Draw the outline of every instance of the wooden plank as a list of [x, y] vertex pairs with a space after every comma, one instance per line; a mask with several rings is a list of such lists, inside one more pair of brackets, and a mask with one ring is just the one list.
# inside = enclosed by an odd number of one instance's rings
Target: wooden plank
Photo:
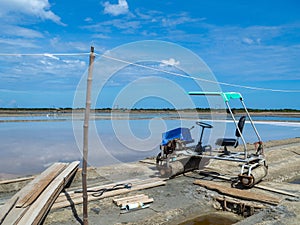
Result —
[[118, 206], [131, 202], [143, 202], [141, 201], [149, 199], [149, 196], [145, 195], [138, 195], [134, 196], [126, 197], [122, 199], [116, 199], [118, 200], [114, 199], [113, 202]]
[[252, 202], [239, 200], [234, 198], [222, 196], [216, 196], [214, 199], [218, 201], [223, 201], [224, 203], [224, 201], [235, 204], [243, 204], [247, 206], [255, 208], [260, 209], [266, 208], [267, 207], [261, 204], [256, 204]]
[[1, 212], [3, 212], [3, 216], [1, 216], [2, 224], [6, 224], [9, 225], [17, 223], [17, 222], [27, 210], [26, 208], [20, 209], [16, 207], [21, 197], [22, 198], [27, 199], [31, 199], [33, 198], [29, 198], [35, 193], [32, 192], [36, 191], [33, 188], [36, 183], [37, 183], [50, 173], [53, 169], [57, 169], [61, 167], [61, 165], [67, 165], [64, 163], [55, 163], [39, 175], [18, 192], [9, 200], [1, 207]]
[[123, 201], [134, 199], [144, 197], [148, 195], [142, 194], [138, 194], [140, 195], [130, 196], [119, 198], [117, 198], [113, 199], [113, 202], [118, 205], [118, 202]]
[[234, 199], [227, 196], [225, 197], [226, 196], [218, 197], [218, 196], [214, 198], [214, 199], [219, 202], [223, 210], [228, 211], [232, 213], [235, 213], [244, 217], [246, 217], [254, 215], [256, 210], [258, 209], [260, 210], [266, 208], [264, 205], [260, 204], [253, 203], [252, 201], [246, 201]]
[[0, 181], [0, 185], [7, 184], [15, 183], [29, 180], [33, 180], [35, 177], [36, 176], [31, 176], [29, 177], [25, 177], [13, 179], [7, 180], [2, 180]]
[[[103, 195], [95, 197], [96, 196], [92, 196], [92, 193], [88, 193], [90, 194], [88, 198], [89, 201], [92, 201], [109, 197], [111, 197], [119, 195], [128, 193], [134, 191], [146, 189], [164, 185], [167, 183], [161, 179], [151, 178], [150, 179], [142, 180], [137, 184], [133, 183], [131, 188], [129, 189], [120, 189], [107, 192], [104, 192]], [[72, 204], [81, 204], [82, 202], [82, 194], [75, 194], [70, 197], [69, 193], [64, 193], [64, 200], [63, 202], [61, 198], [59, 202], [55, 202], [52, 207], [52, 209], [57, 209], [67, 207], [71, 205]], [[68, 198], [66, 196], [67, 194]]]
[[93, 187], [88, 188], [88, 191], [94, 191], [104, 188], [111, 188], [117, 185], [126, 184], [131, 184], [135, 183], [136, 185], [136, 183], [142, 181], [139, 179], [128, 179], [128, 180], [112, 183], [107, 184]]
[[[116, 185], [121, 184], [130, 183], [133, 185], [137, 185], [146, 183], [151, 182], [149, 183], [156, 181], [163, 181], [163, 179], [159, 178], [152, 178], [144, 180], [136, 179], [132, 179], [118, 182], [94, 187], [88, 188], [88, 191], [94, 191], [99, 190], [105, 188], [112, 188]], [[72, 199], [77, 198], [82, 198], [82, 194], [80, 193], [75, 193], [75, 191], [67, 191], [67, 193], [68, 197]], [[66, 198], [65, 193], [61, 193], [57, 200], [56, 199], [55, 203], [68, 200]], [[89, 196], [93, 194], [93, 192], [88, 192], [88, 194]]]
[[151, 203], [155, 200], [153, 198], [149, 198], [147, 195], [147, 197], [133, 200], [125, 201], [118, 205], [118, 206], [122, 206], [120, 207], [122, 208], [129, 204], [140, 203], [146, 204]]
[[217, 192], [231, 196], [242, 199], [258, 201], [258, 202], [262, 202], [270, 204], [275, 205], [279, 204], [280, 200], [280, 199], [275, 197], [264, 194], [255, 193], [250, 191], [251, 190], [242, 190], [234, 188], [222, 186], [218, 184], [216, 184], [216, 182], [200, 180], [195, 180], [194, 183], [195, 184], [199, 185], [212, 190], [216, 190]]
[[[298, 195], [285, 191], [269, 187], [268, 187], [260, 184], [256, 184], [255, 183], [254, 188], [258, 188], [264, 190], [270, 191], [276, 193], [278, 193], [284, 195], [295, 197], [299, 197]], [[231, 178], [224, 176], [215, 174], [208, 172], [201, 171], [200, 174], [202, 174], [206, 176], [210, 176], [216, 178], [222, 179], [224, 180], [231, 181]]]
[[76, 162], [73, 162], [54, 179], [47, 187], [38, 198], [29, 208], [26, 213], [21, 219], [18, 224], [19, 225], [38, 224], [40, 224], [42, 220], [48, 211], [51, 207], [55, 200], [63, 189], [64, 187], [69, 181], [76, 172], [80, 163], [79, 161], [74, 161]]
[[65, 163], [54, 163], [47, 169], [39, 175], [27, 185], [24, 188], [23, 192], [20, 194], [19, 199], [16, 205], [16, 207], [23, 207], [23, 208], [28, 206], [39, 196], [52, 180], [54, 180], [57, 175], [65, 168], [67, 164]]
[[[145, 183], [141, 184], [133, 184], [132, 188], [130, 189], [120, 189], [107, 192], [104, 192], [103, 195], [95, 197], [96, 196], [92, 196], [93, 193], [88, 193], [89, 195], [89, 201], [91, 201], [101, 199], [118, 195], [128, 193], [135, 190], [140, 190], [148, 188], [150, 188], [158, 186], [165, 185], [166, 181], [161, 181], [149, 182], [149, 178], [148, 180], [144, 180]], [[55, 202], [52, 208], [54, 209], [66, 207], [70, 206], [72, 204], [81, 204], [82, 202], [82, 194], [75, 194], [71, 196], [69, 193], [64, 193], [64, 200], [63, 202], [61, 198], [59, 202]], [[71, 204], [69, 199], [71, 199]]]
[[14, 207], [5, 218], [3, 222], [2, 221], [1, 225], [16, 225], [21, 218], [26, 212], [29, 209], [27, 208], [18, 208]]
[[[88, 188], [88, 191], [95, 191], [106, 188], [111, 188], [115, 186], [116, 185], [128, 183], [134, 183], [140, 181], [139, 179], [129, 179], [131, 180], [127, 180], [119, 182], [107, 184], [99, 186], [92, 187]], [[65, 195], [66, 192], [68, 196], [69, 198], [73, 198], [80, 197], [81, 199], [82, 195], [80, 191], [78, 194], [77, 190], [73, 191], [69, 191], [65, 192], [65, 193], [61, 193], [57, 199], [56, 199], [55, 203], [56, 203], [68, 200], [66, 198], [66, 193]], [[88, 195], [92, 195], [94, 193], [92, 192], [88, 192]], [[81, 191], [83, 190], [79, 190]]]
[[18, 196], [15, 196], [13, 197], [6, 202], [5, 205], [3, 205], [0, 209], [0, 224], [2, 224], [2, 223], [11, 210], [15, 205], [18, 199]]

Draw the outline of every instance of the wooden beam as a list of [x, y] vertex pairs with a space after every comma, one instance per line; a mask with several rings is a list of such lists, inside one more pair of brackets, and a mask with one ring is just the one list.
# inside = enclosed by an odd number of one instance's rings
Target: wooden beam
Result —
[[[295, 194], [285, 191], [282, 190], [269, 187], [266, 186], [261, 184], [255, 184], [254, 187], [255, 188], [261, 189], [280, 194], [295, 197], [299, 197], [299, 195]], [[226, 176], [215, 174], [211, 172], [200, 171], [200, 174], [207, 176], [210, 176], [214, 178], [217, 178], [229, 181], [231, 181], [231, 178]]]
[[23, 208], [28, 206], [33, 203], [32, 202], [36, 200], [36, 199], [44, 190], [56, 177], [66, 166], [68, 164], [64, 163], [55, 163], [52, 165], [33, 180], [27, 185], [26, 186], [23, 191], [21, 195], [20, 193], [19, 199], [16, 205], [16, 207], [23, 207]]
[[135, 203], [139, 202], [144, 204], [153, 202], [154, 201], [153, 198], [149, 198], [149, 196], [142, 194], [144, 195], [139, 195], [131, 196], [120, 199], [113, 199], [113, 202], [118, 206], [124, 207], [124, 206], [128, 204]]
[[153, 198], [145, 197], [146, 198], [142, 198], [134, 200], [123, 202], [119, 205], [122, 209], [123, 208], [127, 206], [126, 205], [137, 203], [148, 204], [153, 202], [154, 200]]
[[0, 224], [2, 224], [4, 220], [11, 210], [15, 205], [18, 199], [18, 196], [15, 196], [13, 197], [6, 202], [5, 205], [3, 205], [0, 209]]
[[[134, 182], [132, 182], [132, 187], [129, 189], [119, 189], [106, 192], [105, 192], [100, 196], [92, 196], [93, 192], [88, 192], [89, 196], [89, 201], [92, 201], [109, 197], [111, 197], [119, 195], [128, 193], [134, 191], [146, 189], [164, 185], [166, 184], [166, 182], [159, 178], [151, 178], [149, 179], [141, 180]], [[52, 209], [57, 209], [67, 207], [73, 205], [80, 204], [83, 202], [82, 197], [82, 193], [71, 193], [67, 192], [60, 196], [59, 202], [55, 202], [52, 207]], [[112, 184], [108, 187], [112, 187], [115, 185], [113, 184]]]
[[148, 195], [142, 194], [138, 194], [140, 195], [130, 196], [119, 198], [112, 199], [114, 200], [113, 201], [115, 204], [119, 206], [120, 204], [120, 202], [128, 200], [130, 200], [138, 198], [146, 197]]
[[234, 197], [242, 199], [258, 201], [258, 202], [262, 202], [274, 205], [278, 205], [280, 201], [280, 199], [279, 198], [264, 194], [256, 193], [252, 191], [248, 190], [244, 190], [228, 187], [222, 186], [218, 184], [216, 184], [216, 182], [200, 180], [196, 180], [195, 179], [194, 184], [202, 186], [208, 189], [214, 190], [220, 193]]
[[2, 225], [14, 225], [18, 224], [18, 223], [21, 218], [26, 212], [29, 209], [27, 208], [19, 208], [13, 207], [9, 212], [7, 216], [5, 218], [1, 224]]
[[31, 176], [29, 177], [25, 177], [13, 179], [7, 180], [2, 180], [0, 181], [0, 185], [7, 184], [15, 183], [29, 180], [33, 180], [35, 177], [36, 176]]
[[[120, 182], [113, 183], [97, 186], [88, 188], [88, 195], [92, 195], [93, 193], [94, 192], [101, 189], [110, 188], [114, 187], [116, 185], [128, 183], [133, 183], [140, 181], [137, 179], [129, 179], [131, 180], [127, 180]], [[67, 201], [66, 195], [69, 196], [67, 197], [72, 199], [77, 198], [81, 198], [82, 194], [82, 190], [76, 190], [74, 191], [66, 191], [60, 194], [58, 198], [56, 199], [55, 203]]]
[[218, 201], [224, 201], [222, 202], [226, 201], [230, 203], [237, 204], [237, 205], [242, 203], [243, 204], [248, 206], [251, 207], [255, 208], [260, 209], [266, 208], [267, 207], [261, 204], [256, 204], [252, 202], [248, 201], [244, 201], [229, 197], [221, 196], [216, 196], [214, 199]]
[[83, 200], [83, 223], [84, 225], [88, 225], [88, 207], [87, 180], [87, 168], [88, 154], [89, 138], [88, 134], [90, 111], [91, 102], [92, 80], [93, 74], [94, 58], [95, 60], [94, 48], [95, 47], [91, 46], [89, 61], [88, 75], [87, 79], [86, 100], [85, 115], [84, 119], [83, 132], [83, 148], [82, 169], [82, 186], [83, 192], [82, 196]]
[[54, 179], [42, 193], [39, 197], [29, 208], [26, 213], [21, 219], [18, 223], [18, 225], [24, 225], [39, 224], [43, 221], [42, 220], [60, 193], [76, 172], [80, 163], [79, 161], [74, 161], [76, 162], [73, 162]]
[[[39, 190], [38, 193], [34, 193], [36, 192], [35, 188], [39, 186], [39, 182], [42, 182], [44, 186], [44, 182], [48, 175], [53, 176], [56, 172], [56, 170], [60, 170], [60, 168], [64, 167], [68, 164], [64, 163], [55, 163], [52, 165], [34, 179], [19, 191], [9, 200], [1, 207], [1, 214], [0, 212], [1, 217], [0, 218], [2, 222], [1, 224], [4, 225], [9, 225], [17, 223], [19, 219], [23, 216], [27, 209], [26, 207], [22, 207], [27, 201], [27, 200], [31, 202], [36, 199], [36, 197], [40, 194]], [[42, 189], [41, 187], [40, 190]], [[20, 202], [21, 199], [21, 204]]]

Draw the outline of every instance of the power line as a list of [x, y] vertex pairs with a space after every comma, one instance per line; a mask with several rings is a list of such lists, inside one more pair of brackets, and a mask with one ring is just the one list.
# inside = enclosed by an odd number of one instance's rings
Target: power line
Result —
[[174, 72], [164, 70], [155, 68], [150, 66], [147, 66], [131, 62], [113, 57], [109, 56], [102, 54], [104, 55], [99, 55], [102, 56], [102, 57], [117, 61], [130, 65], [134, 65], [135, 66], [152, 70], [159, 72], [166, 73], [168, 74], [186, 78], [191, 79], [197, 80], [210, 83], [222, 85], [227, 86], [242, 88], [254, 90], [267, 91], [277, 92], [292, 93], [300, 93], [300, 90], [292, 90], [276, 89], [264, 88], [260, 87], [248, 86], [236, 84], [222, 82], [205, 79], [203, 78], [195, 77]]
[[22, 53], [18, 54], [19, 53], [0, 53], [0, 56], [44, 56], [48, 57], [55, 56], [77, 56], [84, 55], [88, 55], [91, 53], [24, 53], [26, 54]]
[[[197, 80], [210, 83], [216, 84], [233, 87], [248, 89], [252, 90], [267, 91], [275, 92], [290, 93], [300, 93], [300, 90], [275, 89], [259, 87], [249, 86], [236, 84], [217, 81], [196, 77], [191, 76], [174, 72], [168, 71], [161, 69], [156, 68], [149, 66], [139, 64], [128, 61], [103, 54], [94, 54], [101, 56], [105, 58], [124, 63], [125, 64], [136, 66], [142, 68], [149, 69], [155, 71], [172, 75], [185, 78]], [[51, 57], [49, 58], [56, 56], [83, 56], [91, 54], [89, 53], [0, 53], [0, 56], [40, 56]]]

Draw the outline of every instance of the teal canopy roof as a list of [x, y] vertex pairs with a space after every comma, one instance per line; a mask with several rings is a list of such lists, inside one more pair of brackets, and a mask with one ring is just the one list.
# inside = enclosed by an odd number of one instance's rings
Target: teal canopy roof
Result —
[[221, 96], [223, 98], [224, 102], [228, 102], [231, 99], [238, 99], [243, 100], [243, 98], [241, 94], [237, 92], [188, 92], [189, 95], [197, 95], [214, 96]]

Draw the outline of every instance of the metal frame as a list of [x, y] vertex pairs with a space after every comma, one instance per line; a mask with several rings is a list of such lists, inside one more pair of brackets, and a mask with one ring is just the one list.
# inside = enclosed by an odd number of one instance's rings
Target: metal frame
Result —
[[[222, 157], [216, 156], [212, 156], [211, 158], [223, 160], [233, 161], [244, 162], [249, 162], [254, 160], [253, 157], [249, 158], [246, 142], [243, 135], [238, 126], [238, 123], [234, 116], [234, 115], [228, 102], [232, 99], [239, 99], [244, 109], [252, 127], [253, 127], [255, 133], [257, 137], [259, 142], [261, 142], [262, 141], [260, 136], [250, 115], [243, 100], [243, 98], [241, 94], [237, 92], [188, 92], [189, 95], [208, 96], [218, 96], [222, 97], [230, 113], [231, 117], [234, 122], [236, 128], [240, 135], [244, 148], [244, 152], [242, 153], [240, 152], [231, 154], [228, 158], [227, 156]], [[239, 159], [237, 158], [232, 158], [236, 156], [241, 156], [239, 155], [244, 155], [244, 160]]]
[[[241, 177], [249, 179], [249, 186], [247, 187], [252, 187], [254, 185], [254, 181], [251, 174], [254, 169], [260, 165], [263, 165], [267, 167], [266, 161], [264, 157], [263, 152], [262, 140], [248, 111], [244, 102], [241, 94], [237, 92], [189, 92], [188, 95], [217, 96], [222, 97], [230, 113], [232, 119], [238, 132], [243, 144], [244, 150], [243, 152], [234, 152], [229, 154], [223, 153], [215, 149], [214, 150], [210, 148], [209, 150], [201, 153], [195, 151], [196, 146], [187, 146], [183, 145], [183, 147], [179, 149], [175, 149], [172, 153], [164, 155], [164, 150], [162, 146], [161, 153], [162, 158], [160, 162], [164, 164], [168, 168], [173, 159], [179, 156], [189, 156], [213, 159], [220, 160], [236, 162], [242, 163], [240, 174], [238, 175], [238, 179], [241, 179]], [[239, 99], [244, 109], [254, 131], [258, 139], [258, 142], [261, 146], [258, 148], [256, 153], [250, 155], [247, 148], [246, 142], [240, 129], [239, 129], [237, 120], [236, 120], [229, 104], [230, 99]]]

